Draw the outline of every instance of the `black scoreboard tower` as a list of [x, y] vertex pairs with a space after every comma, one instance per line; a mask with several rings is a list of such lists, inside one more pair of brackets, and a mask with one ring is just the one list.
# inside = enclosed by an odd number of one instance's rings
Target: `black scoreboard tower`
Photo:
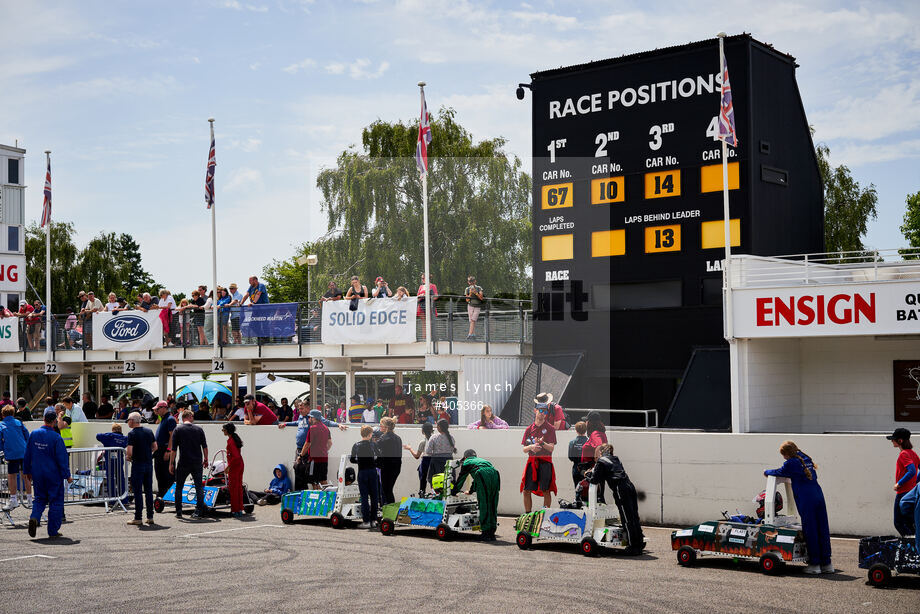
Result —
[[[723, 331], [721, 264], [724, 254], [721, 142], [717, 140], [721, 81], [718, 38], [691, 44], [532, 74], [533, 116], [533, 190], [534, 362], [574, 365], [560, 404], [574, 408], [657, 409], [663, 426], [715, 429], [730, 428], [728, 353]], [[728, 177], [732, 252], [759, 256], [823, 252], [823, 194], [815, 152], [795, 78], [795, 59], [745, 35], [725, 37], [725, 54], [730, 77], [739, 147], [729, 149]], [[629, 423], [614, 416], [613, 424]]]

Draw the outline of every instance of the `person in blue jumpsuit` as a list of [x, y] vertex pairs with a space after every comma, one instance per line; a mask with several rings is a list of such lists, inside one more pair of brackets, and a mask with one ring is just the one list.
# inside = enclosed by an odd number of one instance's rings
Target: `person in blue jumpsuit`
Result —
[[64, 517], [64, 481], [73, 482], [70, 474], [68, 454], [62, 438], [53, 428], [58, 416], [54, 409], [49, 407], [43, 415], [44, 425], [30, 433], [23, 462], [23, 473], [30, 476], [33, 484], [33, 506], [28, 528], [29, 535], [34, 538], [45, 508], [49, 507], [47, 529], [49, 537], [61, 537], [59, 530]]
[[[127, 484], [123, 466], [119, 466], [120, 457], [105, 451], [102, 456], [102, 464], [105, 468], [106, 474], [106, 489], [104, 496], [113, 498], [125, 493], [122, 502], [127, 502], [131, 499], [127, 494]], [[115, 447], [126, 448], [128, 444], [128, 438], [122, 432], [122, 426], [118, 423], [113, 423], [111, 432], [97, 434], [96, 439], [106, 447]]]
[[816, 468], [811, 458], [804, 453], [792, 441], [786, 441], [780, 447], [779, 452], [786, 460], [781, 468], [763, 471], [765, 476], [785, 477], [790, 479], [796, 505], [800, 515], [808, 553], [808, 565], [805, 574], [835, 573], [835, 569], [831, 561], [831, 547], [826, 504], [823, 492], [817, 480]]

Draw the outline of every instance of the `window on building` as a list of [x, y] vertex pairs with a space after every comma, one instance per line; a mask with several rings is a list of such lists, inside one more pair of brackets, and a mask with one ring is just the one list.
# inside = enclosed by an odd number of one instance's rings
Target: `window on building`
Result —
[[18, 252], [20, 248], [19, 245], [19, 226], [9, 226], [8, 229], [8, 251], [13, 252]]
[[8, 184], [20, 184], [19, 171], [19, 160], [11, 158], [8, 161]]
[[682, 285], [680, 280], [666, 280], [664, 281], [624, 283], [610, 284], [598, 284], [593, 286], [593, 298], [594, 308], [600, 310], [623, 310], [678, 307], [682, 306]]

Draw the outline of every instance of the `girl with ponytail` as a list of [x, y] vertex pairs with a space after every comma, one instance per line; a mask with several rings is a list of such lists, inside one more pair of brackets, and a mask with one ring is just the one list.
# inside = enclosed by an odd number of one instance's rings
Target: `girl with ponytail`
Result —
[[816, 466], [810, 457], [799, 449], [793, 441], [785, 441], [780, 447], [779, 452], [785, 461], [781, 468], [764, 471], [764, 475], [790, 478], [794, 499], [800, 515], [808, 552], [808, 565], [805, 572], [809, 574], [834, 573], [835, 569], [831, 562], [831, 548], [826, 504], [822, 489], [818, 483]]

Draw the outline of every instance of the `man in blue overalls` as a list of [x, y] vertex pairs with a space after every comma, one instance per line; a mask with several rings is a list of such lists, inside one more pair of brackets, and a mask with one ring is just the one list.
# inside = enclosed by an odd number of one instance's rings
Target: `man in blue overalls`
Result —
[[34, 538], [45, 507], [49, 506], [47, 529], [50, 538], [61, 537], [59, 530], [62, 523], [64, 511], [64, 481], [72, 482], [69, 466], [68, 454], [61, 435], [55, 432], [53, 425], [58, 418], [54, 409], [49, 407], [44, 414], [44, 423], [42, 427], [34, 430], [29, 437], [23, 462], [23, 473], [31, 477], [34, 495], [33, 506], [28, 528], [29, 536]]

